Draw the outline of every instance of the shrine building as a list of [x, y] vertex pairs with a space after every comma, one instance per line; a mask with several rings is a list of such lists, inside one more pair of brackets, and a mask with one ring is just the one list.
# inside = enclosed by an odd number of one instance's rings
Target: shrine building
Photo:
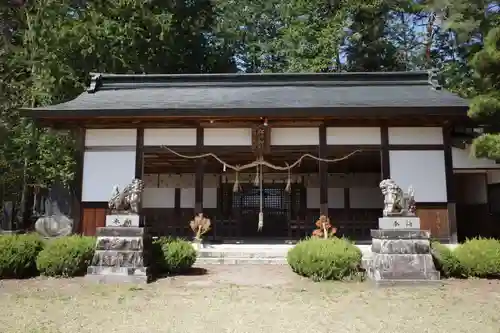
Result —
[[[203, 74], [163, 75], [93, 74], [89, 88], [73, 100], [61, 104], [24, 110], [24, 114], [36, 120], [39, 126], [72, 130], [76, 137], [78, 154], [77, 199], [73, 211], [76, 231], [93, 236], [97, 227], [104, 226], [108, 203], [114, 184], [122, 189], [135, 178], [143, 179], [145, 186], [142, 203], [144, 223], [154, 235], [193, 237], [188, 223], [200, 211], [211, 220], [212, 228], [204, 239], [213, 242], [280, 242], [295, 241], [310, 235], [320, 214], [328, 215], [339, 234], [358, 242], [371, 241], [370, 230], [378, 228], [378, 218], [382, 216], [383, 200], [378, 184], [383, 179], [392, 178], [404, 191], [413, 186], [422, 229], [430, 229], [433, 238], [452, 243], [474, 235], [499, 236], [494, 226], [499, 213], [500, 167], [495, 161], [470, 157], [470, 141], [480, 130], [466, 117], [469, 102], [441, 88], [432, 72], [286, 74]], [[256, 161], [265, 161], [263, 168], [251, 163]], [[258, 226], [261, 211], [263, 215], [261, 231]]]

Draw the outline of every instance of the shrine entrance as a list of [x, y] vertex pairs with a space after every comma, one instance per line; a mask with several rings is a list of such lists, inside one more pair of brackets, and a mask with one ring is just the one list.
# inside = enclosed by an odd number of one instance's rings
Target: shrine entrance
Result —
[[[273, 239], [287, 238], [289, 235], [290, 222], [291, 218], [301, 205], [300, 200], [300, 195], [296, 195], [301, 191], [302, 187], [298, 184], [294, 184], [291, 191], [286, 191], [282, 184], [266, 184], [262, 186], [262, 194], [260, 188], [249, 184], [244, 184], [239, 192], [233, 192], [233, 186], [224, 186], [223, 191], [227, 191], [223, 197], [231, 197], [229, 204], [234, 215], [239, 216], [240, 224], [239, 234], [242, 239], [252, 239], [256, 238]], [[259, 214], [262, 210], [264, 223], [261, 230], [258, 229]], [[262, 198], [262, 208], [261, 205], [261, 196]]]

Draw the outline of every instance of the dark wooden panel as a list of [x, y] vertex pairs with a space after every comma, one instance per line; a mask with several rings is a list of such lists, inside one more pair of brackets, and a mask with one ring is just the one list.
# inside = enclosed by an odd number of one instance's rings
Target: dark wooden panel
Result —
[[464, 241], [468, 238], [480, 237], [487, 237], [500, 238], [500, 229], [499, 225], [500, 217], [500, 213], [491, 213], [487, 204], [457, 204], [456, 208], [458, 239], [460, 241]]
[[107, 203], [82, 203], [82, 234], [88, 236], [94, 236], [96, 232], [96, 228], [105, 226], [105, 220], [107, 212]]
[[441, 207], [419, 206], [417, 204], [417, 215], [420, 219], [421, 229], [431, 231], [431, 237], [436, 238], [449, 238], [449, 223], [448, 210], [446, 204], [442, 204]]

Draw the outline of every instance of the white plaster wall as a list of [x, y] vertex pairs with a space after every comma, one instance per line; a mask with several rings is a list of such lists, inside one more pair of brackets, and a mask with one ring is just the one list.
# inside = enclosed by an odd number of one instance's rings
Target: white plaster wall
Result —
[[161, 129], [144, 129], [144, 146], [158, 146], [162, 145], [179, 146], [196, 146], [196, 129], [192, 128], [163, 128]]
[[320, 189], [317, 187], [307, 187], [306, 190], [306, 207], [310, 209], [319, 209], [320, 207]]
[[85, 134], [85, 146], [88, 147], [111, 146], [136, 146], [137, 129], [86, 129]]
[[[381, 178], [380, 174], [376, 173], [358, 173], [356, 174], [328, 174], [327, 183], [329, 188], [353, 188], [359, 187], [363, 188], [378, 187]], [[305, 183], [306, 187], [320, 187], [319, 174], [310, 174], [305, 176]]]
[[209, 146], [252, 146], [252, 128], [204, 128], [204, 145]]
[[175, 208], [175, 188], [145, 188], [143, 193], [142, 204], [143, 208]]
[[[345, 208], [344, 195], [344, 188], [349, 188], [350, 204], [352, 208], [383, 208], [383, 200], [378, 185], [380, 181], [380, 174], [375, 174], [364, 173], [360, 174], [328, 174], [328, 208]], [[319, 174], [310, 174], [305, 176], [304, 175], [307, 192], [307, 208], [316, 209], [320, 208], [319, 194], [320, 192]]]
[[452, 147], [452, 162], [453, 168], [460, 169], [482, 169], [499, 168], [500, 170], [500, 165], [496, 164], [494, 160], [491, 160], [484, 158], [479, 159], [472, 156], [471, 154], [470, 147], [463, 149]]
[[[336, 209], [345, 207], [344, 192], [344, 188], [328, 188], [328, 208]], [[318, 191], [318, 197], [313, 199], [318, 201], [318, 207], [319, 205], [319, 188]]]
[[[145, 188], [143, 198], [143, 207], [148, 208], [175, 208], [175, 189], [180, 187], [180, 208], [195, 208], [195, 174], [148, 174], [144, 176]], [[204, 174], [203, 205], [204, 208], [217, 208], [217, 203], [218, 175], [212, 174]]]
[[443, 144], [443, 135], [441, 127], [391, 127], [388, 129], [389, 139], [389, 144], [394, 145], [400, 145], [423, 144], [421, 145], [430, 144]]
[[[328, 185], [328, 208], [344, 208], [344, 187], [351, 187], [350, 200], [352, 208], [378, 208], [382, 207], [381, 195], [378, 186], [380, 174], [354, 174], [350, 175], [330, 174]], [[160, 175], [144, 175], [145, 189], [143, 206], [150, 208], [173, 208], [175, 188], [181, 188], [181, 208], [194, 208], [195, 198], [194, 174], [162, 174]], [[307, 208], [320, 208], [319, 199], [319, 183], [317, 174], [310, 175], [294, 175], [293, 182], [299, 182], [304, 177], [306, 182]], [[219, 176], [214, 174], [206, 174], [204, 177], [203, 208], [217, 208], [217, 192]], [[267, 174], [264, 179], [268, 182], [274, 182], [286, 185], [287, 174]], [[242, 174], [239, 178], [239, 182], [252, 182], [256, 174]], [[233, 182], [235, 178], [228, 174], [223, 176], [223, 182]]]
[[297, 145], [319, 145], [319, 128], [315, 127], [305, 127], [303, 128], [271, 128], [271, 145], [280, 145], [284, 146]]
[[381, 144], [381, 131], [379, 127], [328, 127], [326, 130], [326, 139], [328, 145], [351, 145], [360, 144], [358, 145]]
[[109, 201], [114, 185], [118, 185], [121, 190], [135, 178], [135, 151], [85, 151], [84, 156], [83, 175], [82, 202]]
[[371, 208], [375, 209], [379, 208], [383, 208], [383, 198], [380, 189], [377, 187], [372, 187], [368, 188], [350, 188], [349, 192], [350, 206], [352, 208]]
[[447, 202], [446, 184], [444, 155], [444, 151], [430, 151], [391, 151], [389, 153], [391, 178], [406, 191], [409, 186], [413, 186], [415, 193], [415, 199], [417, 202]]

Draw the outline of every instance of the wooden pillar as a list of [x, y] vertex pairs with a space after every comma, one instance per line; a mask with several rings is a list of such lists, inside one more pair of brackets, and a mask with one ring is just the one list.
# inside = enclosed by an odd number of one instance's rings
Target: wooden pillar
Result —
[[443, 128], [444, 159], [445, 169], [447, 200], [449, 231], [450, 243], [457, 243], [458, 241], [457, 231], [456, 210], [456, 205], [455, 184], [454, 179], [452, 155], [451, 134], [451, 127], [446, 124]]
[[[195, 214], [202, 213], [203, 211], [203, 196], [204, 174], [204, 162], [206, 161], [199, 159], [201, 160], [196, 160], [195, 188]], [[204, 132], [203, 127], [198, 126], [196, 133], [196, 149], [197, 155], [203, 151], [204, 141]]]
[[[137, 128], [136, 142], [135, 169], [135, 176], [134, 174], [135, 179], [143, 179], [144, 159], [144, 128]], [[141, 214], [140, 219], [140, 227], [144, 227], [146, 224], [145, 218], [143, 214]], [[139, 211], [143, 210], [142, 209], [142, 201], [139, 207]]]
[[382, 127], [381, 125], [381, 172], [382, 180], [391, 178], [390, 177], [390, 165], [389, 142], [389, 138], [388, 127], [387, 125], [383, 125]]
[[136, 143], [136, 147], [135, 168], [135, 178], [138, 179], [143, 179], [144, 159], [144, 128], [138, 128], [137, 130]]
[[[319, 162], [319, 170], [320, 192], [320, 214], [328, 215], [328, 164], [325, 162]], [[319, 158], [326, 158], [327, 156], [326, 126], [323, 123], [319, 128]]]
[[75, 141], [75, 155], [76, 169], [75, 178], [73, 184], [72, 212], [73, 226], [73, 232], [80, 233], [83, 231], [82, 221], [83, 217], [82, 204], [83, 171], [84, 165], [85, 143], [85, 132], [86, 132], [84, 128], [77, 128], [73, 130], [73, 134]]

